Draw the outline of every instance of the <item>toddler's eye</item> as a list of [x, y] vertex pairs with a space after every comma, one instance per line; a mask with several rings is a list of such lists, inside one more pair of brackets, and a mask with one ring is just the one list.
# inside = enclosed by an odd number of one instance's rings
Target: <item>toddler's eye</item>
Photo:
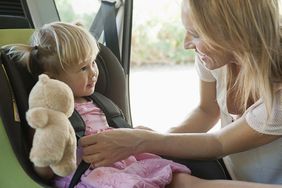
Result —
[[81, 71], [86, 71], [87, 70], [87, 66], [85, 66], [81, 68]]

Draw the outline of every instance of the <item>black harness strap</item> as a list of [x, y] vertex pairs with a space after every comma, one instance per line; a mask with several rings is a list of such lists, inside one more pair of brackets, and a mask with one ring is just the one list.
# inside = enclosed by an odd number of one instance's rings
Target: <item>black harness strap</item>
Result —
[[90, 164], [85, 162], [85, 161], [82, 160], [78, 166], [77, 169], [74, 174], [69, 185], [69, 188], [74, 188], [80, 180], [81, 177], [84, 172], [89, 168]]
[[70, 118], [69, 119], [75, 131], [77, 140], [79, 140], [83, 135], [84, 137], [85, 128], [85, 124], [82, 118], [76, 110], [74, 110], [74, 111]]
[[108, 98], [101, 94], [97, 92], [93, 92], [95, 93], [89, 97], [94, 101], [95, 105], [96, 104], [101, 108], [105, 115], [109, 126], [116, 128], [130, 128], [131, 126], [129, 125], [125, 119], [123, 114], [119, 107]]
[[[120, 111], [119, 107], [108, 98], [101, 94], [97, 92], [94, 92], [89, 98], [93, 100], [93, 101], [97, 106], [101, 108], [105, 115], [109, 126], [116, 128], [130, 128], [130, 126], [125, 120], [121, 110]], [[74, 112], [70, 118], [69, 118], [73, 126], [76, 133], [76, 135], [78, 139], [84, 136], [85, 128], [85, 124], [83, 120], [76, 110]], [[82, 160], [74, 174], [70, 183], [69, 188], [74, 188], [74, 187], [80, 180], [82, 174], [89, 168], [90, 164], [85, 162]]]
[[113, 53], [114, 53], [118, 60], [121, 60], [120, 54], [119, 43], [117, 27], [116, 22], [116, 12], [117, 10], [115, 6], [116, 2], [117, 1], [101, 0], [101, 6], [90, 28], [90, 31], [94, 37], [98, 40], [102, 34], [103, 30], [104, 32], [104, 37], [106, 44], [106, 46], [110, 48]]

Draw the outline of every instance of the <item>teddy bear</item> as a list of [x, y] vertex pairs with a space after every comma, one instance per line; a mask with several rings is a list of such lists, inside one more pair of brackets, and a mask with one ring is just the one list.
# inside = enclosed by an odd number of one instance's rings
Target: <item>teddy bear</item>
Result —
[[35, 166], [42, 167], [50, 166], [54, 173], [60, 176], [66, 176], [72, 173], [76, 168], [76, 150], [77, 144], [75, 132], [68, 118], [71, 116], [74, 110], [74, 98], [73, 93], [69, 86], [62, 82], [61, 81], [49, 78], [46, 74], [40, 74], [38, 80], [32, 89], [29, 96], [29, 108], [26, 114], [27, 121], [30, 126], [35, 129], [32, 146], [29, 157]]

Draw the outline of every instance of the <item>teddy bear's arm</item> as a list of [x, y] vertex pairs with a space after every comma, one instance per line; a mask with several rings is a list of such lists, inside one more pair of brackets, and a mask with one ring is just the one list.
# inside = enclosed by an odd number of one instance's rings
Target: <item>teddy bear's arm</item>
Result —
[[28, 110], [26, 114], [26, 118], [30, 126], [34, 128], [41, 128], [45, 127], [48, 121], [48, 109], [40, 107], [36, 107], [38, 108], [33, 108]]

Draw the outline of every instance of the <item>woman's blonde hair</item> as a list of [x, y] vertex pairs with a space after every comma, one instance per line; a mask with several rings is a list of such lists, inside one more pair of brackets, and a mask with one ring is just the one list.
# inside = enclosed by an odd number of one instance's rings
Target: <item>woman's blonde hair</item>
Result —
[[19, 61], [27, 65], [30, 72], [36, 75], [46, 72], [52, 74], [58, 74], [63, 71], [68, 67], [74, 64], [78, 64], [89, 60], [93, 61], [96, 57], [99, 51], [97, 43], [93, 36], [89, 32], [79, 25], [66, 23], [62, 22], [51, 22], [53, 23], [46, 24], [41, 28], [36, 30], [31, 37], [30, 45], [25, 45], [19, 44], [10, 46], [10, 54], [11, 54], [18, 58]]
[[236, 88], [236, 100], [240, 102], [241, 110], [245, 111], [249, 105], [249, 101], [255, 101], [261, 98], [264, 100], [269, 116], [272, 105], [273, 95], [273, 83], [282, 81], [281, 42], [281, 36], [282, 32], [279, 21], [279, 13], [278, 0], [184, 0], [183, 9], [190, 14], [195, 30], [210, 49], [215, 50], [232, 53], [240, 66], [240, 71], [238, 76], [232, 74], [231, 66], [229, 66], [227, 81], [228, 81], [228, 93], [232, 88]]

